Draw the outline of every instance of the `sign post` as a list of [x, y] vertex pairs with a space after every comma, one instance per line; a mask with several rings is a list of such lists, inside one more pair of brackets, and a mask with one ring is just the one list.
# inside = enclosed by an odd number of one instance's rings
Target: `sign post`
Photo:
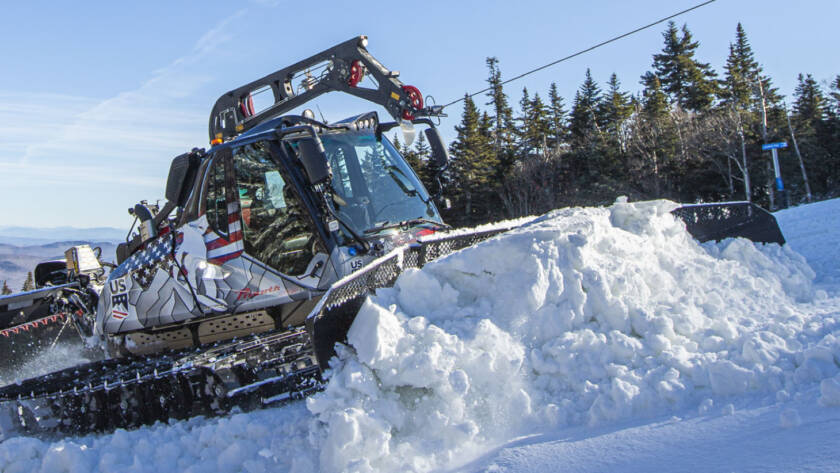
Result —
[[771, 151], [775, 175], [775, 180], [780, 199], [780, 208], [787, 208], [788, 204], [787, 197], [781, 176], [778, 155], [778, 149], [785, 148], [787, 147], [787, 142], [777, 142], [773, 143], [766, 143], [762, 145], [762, 150], [765, 151], [769, 150]]

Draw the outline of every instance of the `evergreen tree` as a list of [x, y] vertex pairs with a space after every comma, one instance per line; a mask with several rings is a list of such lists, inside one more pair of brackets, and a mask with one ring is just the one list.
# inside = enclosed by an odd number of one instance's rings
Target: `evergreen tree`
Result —
[[418, 158], [425, 161], [430, 157], [431, 149], [425, 138], [425, 133], [418, 133], [418, 137], [415, 144], [414, 151]]
[[568, 140], [567, 119], [567, 115], [562, 96], [558, 94], [556, 83], [552, 82], [549, 89], [549, 94], [548, 115], [550, 127], [548, 137], [548, 144], [553, 148], [557, 148]]
[[642, 78], [641, 82], [644, 87], [642, 95], [642, 108], [647, 118], [661, 118], [668, 115], [669, 109], [667, 98], [662, 88], [659, 78], [651, 72], [647, 72]]
[[829, 106], [835, 116], [840, 116], [840, 75], [837, 75], [833, 82], [831, 83], [830, 87], [831, 91], [829, 94], [832, 100], [831, 104]]
[[830, 169], [829, 171], [832, 190], [826, 193], [827, 198], [840, 195], [840, 75], [837, 75], [830, 85], [830, 102], [827, 107], [829, 111], [829, 121], [824, 134], [824, 143], [826, 143], [828, 153], [833, 157], [828, 164]]
[[741, 109], [746, 108], [753, 99], [757, 82], [760, 78], [761, 68], [755, 60], [752, 50], [740, 21], [736, 28], [736, 39], [734, 44], [730, 43], [728, 56], [725, 67], [725, 73], [724, 86], [721, 91], [721, 96], [727, 104], [736, 106]]
[[551, 123], [548, 109], [540, 97], [539, 93], [535, 93], [534, 97], [530, 104], [530, 111], [528, 131], [530, 141], [544, 154], [547, 152], [547, 143], [548, 137], [551, 131]]
[[522, 91], [522, 96], [519, 102], [520, 116], [514, 121], [519, 122], [515, 130], [518, 140], [522, 141], [523, 137], [527, 134], [526, 128], [528, 124], [528, 118], [530, 114], [531, 100], [526, 86]]
[[10, 288], [8, 287], [7, 282], [5, 279], [3, 282], [2, 289], [0, 290], [0, 294], [5, 295], [11, 294], [12, 292]]
[[538, 93], [534, 95], [533, 99], [530, 98], [526, 87], [523, 91], [523, 96], [520, 102], [521, 115], [516, 120], [520, 123], [517, 132], [518, 142], [517, 147], [522, 157], [526, 157], [534, 153], [543, 153], [550, 131], [549, 112]]
[[486, 114], [481, 116], [473, 101], [469, 96], [465, 96], [463, 113], [461, 123], [455, 127], [457, 136], [450, 146], [450, 152], [452, 156], [451, 170], [454, 187], [454, 200], [452, 220], [454, 224], [473, 224], [487, 219], [498, 206], [494, 194], [494, 186], [498, 163], [493, 147], [491, 127], [494, 121]]
[[402, 154], [402, 146], [399, 140], [398, 134], [396, 133], [395, 133], [392, 140], [392, 143], [396, 151]]
[[571, 179], [581, 185], [587, 186], [598, 178], [597, 174], [599, 153], [602, 142], [601, 129], [603, 122], [601, 115], [601, 90], [591, 75], [591, 71], [587, 69], [584, 82], [576, 92], [573, 102], [570, 117], [569, 128], [571, 148], [572, 152], [567, 161]]
[[[398, 142], [399, 141], [395, 141], [395, 149], [402, 154], [406, 161], [419, 176], [421, 169], [425, 166], [423, 161], [416, 151], [416, 148], [412, 149], [407, 146], [403, 146], [397, 147]], [[418, 139], [424, 135], [420, 132]]]
[[431, 153], [431, 149], [426, 140], [424, 133], [419, 133], [411, 154], [414, 161], [410, 163], [412, 167], [426, 188], [432, 193], [436, 192], [437, 184], [435, 178], [435, 171], [429, 165], [429, 160]]
[[599, 87], [592, 77], [590, 69], [587, 68], [584, 82], [578, 90], [575, 96], [571, 113], [570, 126], [570, 130], [573, 147], [582, 148], [590, 147], [595, 141], [595, 139], [600, 132], [600, 123], [599, 116], [601, 96], [601, 92]]
[[22, 291], [30, 291], [35, 289], [35, 286], [32, 271], [28, 272], [27, 277], [22, 287]]
[[625, 122], [633, 114], [633, 108], [629, 94], [620, 90], [620, 83], [615, 73], [613, 73], [608, 82], [608, 90], [603, 99], [601, 107], [606, 130], [622, 151], [624, 150], [624, 144], [623, 127]]
[[700, 111], [709, 108], [712, 103], [717, 92], [717, 84], [716, 75], [708, 63], [702, 63], [695, 59], [695, 52], [700, 43], [692, 40], [692, 36], [686, 25], [682, 27], [680, 35], [675, 24], [672, 20], [663, 34], [665, 42], [662, 53], [654, 55], [654, 61], [653, 66], [665, 92], [684, 109], [694, 111]]
[[837, 159], [834, 155], [837, 151], [836, 138], [828, 111], [828, 101], [816, 81], [811, 74], [798, 74], [798, 84], [795, 90], [792, 119], [801, 153], [806, 167], [813, 194], [826, 198], [835, 196], [838, 192], [837, 185], [840, 180], [840, 166]]
[[725, 76], [720, 91], [720, 96], [729, 109], [733, 104], [740, 110], [745, 110], [755, 103], [756, 113], [763, 93], [766, 104], [771, 107], [778, 107], [781, 99], [776, 88], [772, 86], [772, 82], [769, 77], [763, 75], [763, 70], [756, 60], [742, 25], [737, 23], [735, 43], [730, 43], [730, 50], [725, 67]]
[[627, 121], [634, 111], [628, 93], [621, 91], [620, 82], [614, 72], [608, 82], [608, 89], [599, 105], [600, 112], [603, 122], [603, 148], [596, 158], [598, 160], [597, 167], [600, 175], [614, 179], [620, 178], [626, 173], [623, 168], [624, 154], [627, 149]]
[[515, 138], [513, 112], [508, 103], [507, 97], [503, 90], [501, 75], [497, 57], [489, 57], [485, 60], [489, 70], [489, 76], [487, 81], [490, 86], [490, 90], [487, 94], [491, 101], [486, 104], [492, 106], [493, 113], [491, 117], [494, 150], [496, 154], [496, 158], [505, 168], [509, 163], [512, 146]]
[[634, 152], [634, 156], [627, 164], [630, 181], [645, 197], [667, 197], [669, 160], [674, 153], [674, 140], [673, 123], [670, 117], [671, 110], [659, 79], [654, 73], [648, 72], [642, 76], [641, 82], [644, 86], [642, 97], [637, 106], [635, 118], [631, 124], [631, 134], [630, 145]]
[[819, 125], [826, 117], [826, 100], [821, 89], [810, 73], [803, 77], [803, 74], [798, 74], [798, 84], [795, 90], [795, 99], [793, 107], [793, 113], [798, 125], [798, 133], [805, 135], [814, 135]]

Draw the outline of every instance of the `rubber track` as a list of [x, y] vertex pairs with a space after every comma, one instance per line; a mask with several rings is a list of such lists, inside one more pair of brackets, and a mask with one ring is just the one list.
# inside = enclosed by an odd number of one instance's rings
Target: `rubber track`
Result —
[[0, 389], [0, 407], [11, 423], [16, 435], [40, 435], [52, 433], [71, 435], [110, 431], [119, 428], [131, 428], [171, 419], [183, 419], [199, 415], [210, 416], [225, 414], [234, 406], [247, 410], [260, 407], [270, 401], [290, 400], [302, 397], [322, 387], [306, 331], [293, 331], [250, 337], [246, 339], [222, 344], [202, 352], [162, 355], [151, 358], [133, 358], [106, 360], [78, 366]]

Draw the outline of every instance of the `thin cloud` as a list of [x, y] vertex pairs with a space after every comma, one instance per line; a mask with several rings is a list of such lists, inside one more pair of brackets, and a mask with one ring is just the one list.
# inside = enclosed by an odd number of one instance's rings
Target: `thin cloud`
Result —
[[[206, 70], [213, 56], [227, 47], [237, 32], [233, 25], [247, 12], [243, 9], [224, 19], [196, 40], [189, 53], [152, 72], [149, 79], [136, 89], [123, 92], [105, 100], [49, 94], [25, 94], [0, 91], [0, 153], [0, 174], [4, 181], [14, 182], [14, 190], [0, 188], [0, 200], [21, 202], [11, 213], [11, 220], [31, 215], [50, 219], [41, 209], [49, 209], [56, 196], [49, 196], [50, 189], [66, 189], [71, 185], [81, 191], [74, 197], [82, 208], [96, 208], [102, 204], [102, 192], [81, 192], [87, 188], [119, 193], [126, 206], [141, 198], [155, 198], [162, 193], [169, 162], [173, 156], [206, 142], [207, 107], [194, 105], [204, 101], [205, 90], [215, 78]], [[103, 222], [112, 215], [85, 215], [86, 223]], [[54, 223], [48, 220], [33, 222], [41, 225]], [[71, 218], [57, 215], [53, 219]]]

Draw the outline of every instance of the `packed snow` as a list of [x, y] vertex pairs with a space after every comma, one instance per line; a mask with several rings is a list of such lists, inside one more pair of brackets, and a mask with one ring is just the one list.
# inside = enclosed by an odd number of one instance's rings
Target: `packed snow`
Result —
[[452, 471], [481, 472], [660, 470], [837, 470], [840, 460], [835, 441], [840, 430], [840, 304], [839, 199], [790, 210], [778, 214], [788, 245], [757, 245], [741, 239], [699, 245], [669, 213], [675, 204], [665, 201], [631, 203], [621, 200], [609, 207], [562, 209], [523, 223], [516, 229], [401, 276], [393, 288], [381, 291], [364, 305], [332, 365], [325, 391], [288, 406], [212, 419], [200, 418], [103, 435], [51, 440], [18, 437], [0, 443], [0, 472], [169, 472]]

